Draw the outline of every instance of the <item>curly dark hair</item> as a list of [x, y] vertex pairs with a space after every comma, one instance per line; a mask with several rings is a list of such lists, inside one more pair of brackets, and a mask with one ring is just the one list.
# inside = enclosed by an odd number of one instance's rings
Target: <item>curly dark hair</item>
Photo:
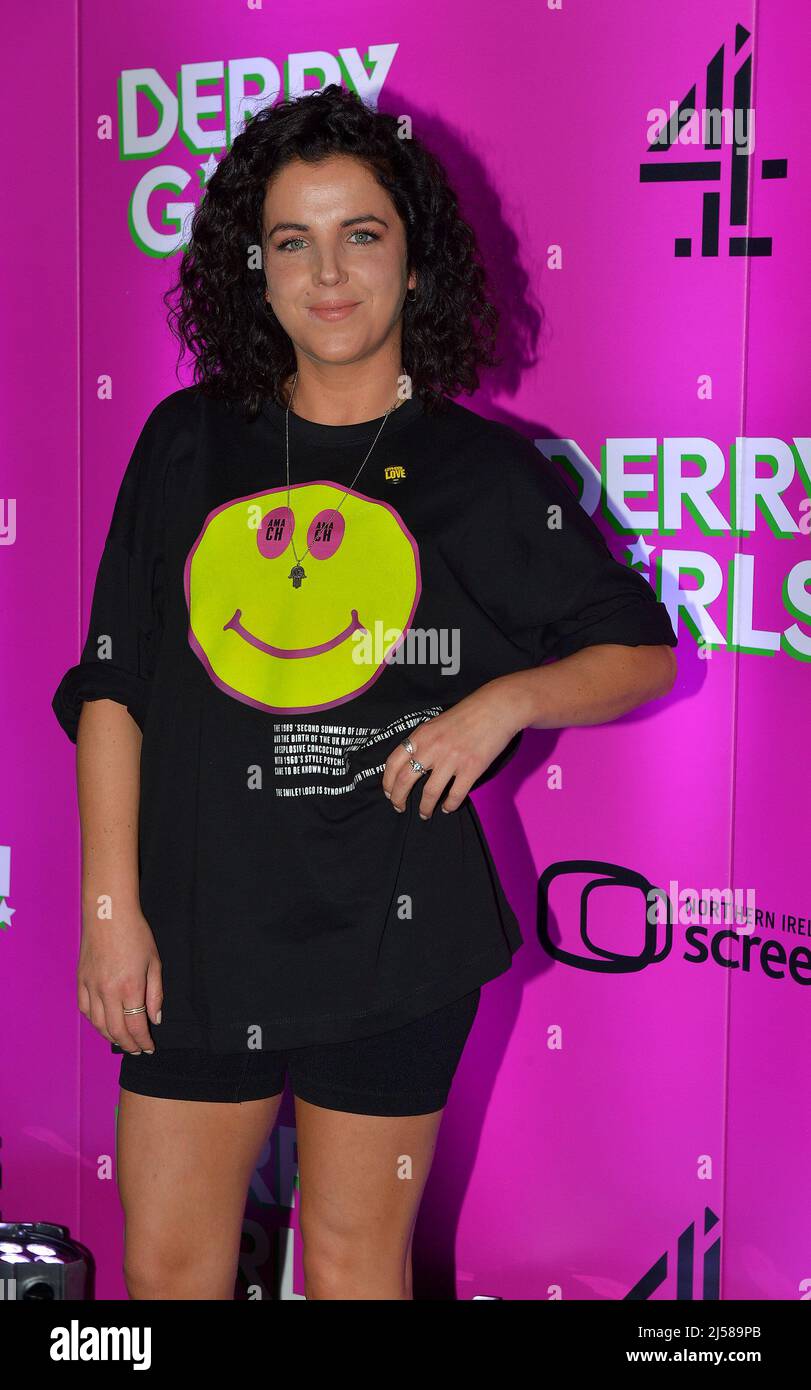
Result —
[[297, 366], [293, 344], [265, 301], [266, 280], [262, 265], [252, 268], [250, 249], [262, 246], [262, 208], [269, 180], [296, 158], [314, 164], [336, 154], [351, 155], [366, 165], [391, 198], [405, 226], [408, 268], [418, 273], [417, 298], [404, 300], [401, 362], [428, 414], [445, 408], [448, 397], [478, 389], [478, 365], [499, 365], [494, 349], [499, 313], [486, 297], [485, 276], [473, 231], [460, 214], [457, 200], [439, 160], [416, 138], [400, 139], [398, 118], [369, 108], [355, 92], [332, 85], [258, 110], [248, 121], [218, 165], [193, 216], [176, 283], [163, 296], [170, 328], [179, 342], [178, 367], [187, 349], [195, 360], [194, 383], [206, 394], [240, 404], [247, 418], [254, 419], [268, 398], [283, 405], [282, 386]]

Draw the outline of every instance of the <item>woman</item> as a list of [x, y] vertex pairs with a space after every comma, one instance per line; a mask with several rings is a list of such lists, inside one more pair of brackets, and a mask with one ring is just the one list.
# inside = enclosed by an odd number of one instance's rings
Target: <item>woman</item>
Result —
[[604, 722], [672, 688], [676, 639], [666, 612], [642, 577], [618, 563], [554, 469], [517, 431], [479, 417], [449, 398], [478, 386], [477, 366], [493, 363], [494, 311], [486, 299], [473, 236], [437, 162], [416, 139], [401, 141], [397, 122], [336, 87], [258, 112], [220, 163], [194, 218], [172, 324], [196, 360], [195, 385], [169, 394], [149, 415], [124, 475], [98, 573], [85, 649], [54, 695], [55, 714], [76, 744], [83, 845], [83, 931], [78, 976], [78, 1006], [104, 1037], [122, 1048], [117, 1176], [126, 1220], [125, 1275], [131, 1298], [232, 1299], [247, 1188], [289, 1074], [295, 1098], [306, 1294], [311, 1299], [411, 1299], [411, 1239], [450, 1085], [478, 1006], [481, 985], [505, 971], [522, 940], [468, 794], [513, 755], [523, 729]]

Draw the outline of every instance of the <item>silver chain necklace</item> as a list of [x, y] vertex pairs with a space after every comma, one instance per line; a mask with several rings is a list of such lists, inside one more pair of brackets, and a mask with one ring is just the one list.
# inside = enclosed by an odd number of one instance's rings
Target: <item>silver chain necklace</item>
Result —
[[[333, 509], [331, 515], [335, 516], [342, 506], [349, 492], [353, 487], [373, 449], [389, 415], [400, 406], [405, 398], [401, 397], [385, 414], [373, 443], [349, 486], [345, 489], [343, 497], [337, 508]], [[296, 371], [290, 396], [287, 406], [285, 423], [286, 445], [287, 506], [289, 511], [290, 494], [289, 443], [289, 412], [297, 382], [298, 371]], [[288, 577], [292, 582], [295, 589], [300, 588], [302, 579], [307, 577], [303, 567], [302, 562], [311, 549], [309, 545], [301, 557], [297, 555], [294, 542], [290, 536], [296, 563], [291, 570]]]

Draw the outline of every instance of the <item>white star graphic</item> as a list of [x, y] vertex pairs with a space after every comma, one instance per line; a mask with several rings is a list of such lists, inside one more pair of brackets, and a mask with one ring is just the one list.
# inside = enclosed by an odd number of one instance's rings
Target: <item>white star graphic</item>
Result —
[[650, 557], [656, 547], [648, 545], [643, 537], [639, 536], [634, 544], [626, 546], [631, 555], [631, 566], [640, 565], [647, 569], [649, 567]]

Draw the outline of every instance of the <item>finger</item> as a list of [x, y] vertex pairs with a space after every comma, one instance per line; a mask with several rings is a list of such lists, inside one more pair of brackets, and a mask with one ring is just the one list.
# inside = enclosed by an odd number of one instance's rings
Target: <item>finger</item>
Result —
[[[430, 739], [423, 735], [417, 743], [416, 737], [411, 737], [413, 751], [402, 750], [404, 756], [391, 784], [391, 802], [400, 810], [404, 810], [407, 799], [414, 786], [432, 770], [436, 755], [433, 749], [434, 739]], [[412, 766], [412, 760], [421, 763], [423, 770], [415, 770]]]
[[157, 956], [153, 956], [148, 963], [145, 1001], [149, 1018], [153, 1023], [158, 1023], [158, 1015], [161, 1011], [163, 999], [162, 974], [162, 965], [160, 960]]
[[423, 777], [420, 792], [418, 811], [421, 818], [430, 819], [444, 791], [455, 775], [452, 765], [439, 765], [432, 770], [429, 775]]
[[406, 768], [410, 769], [410, 758], [415, 757], [399, 745], [396, 749], [391, 752], [386, 762], [382, 778], [382, 787], [384, 794], [391, 798], [398, 779]]
[[107, 1030], [106, 1018], [103, 1001], [99, 995], [95, 994], [91, 996], [90, 1015], [90, 1020], [98, 1032], [108, 1041], [112, 1043], [116, 1041]]
[[77, 1003], [79, 1011], [82, 1015], [90, 1019], [91, 1013], [91, 1002], [89, 989], [83, 981], [79, 981], [77, 987]]
[[471, 789], [476, 777], [469, 772], [457, 772], [454, 778], [453, 785], [441, 805], [441, 811], [449, 813], [455, 811], [461, 806]]
[[409, 752], [403, 747], [403, 742], [409, 740], [416, 749], [416, 740], [422, 730], [427, 729], [429, 720], [412, 730], [392, 750], [387, 759], [381, 779], [382, 789], [387, 796], [391, 796], [395, 782], [403, 769], [410, 766], [409, 759], [418, 754]]
[[129, 1053], [134, 1053], [142, 1051], [140, 1045], [136, 1043], [130, 1035], [127, 1025], [127, 1020], [123, 1014], [123, 1004], [117, 993], [109, 992], [102, 992], [102, 999], [104, 1007], [107, 1028], [116, 1044]]
[[144, 1011], [136, 1014], [125, 1014], [123, 1009], [139, 1007], [132, 991], [132, 1003], [126, 996], [119, 1001], [118, 1006], [121, 1012], [120, 1026], [123, 1031], [122, 1035], [128, 1038], [130, 1046], [139, 1051], [152, 1052], [156, 1049], [149, 1030], [147, 1015]]
[[387, 758], [381, 779], [381, 787], [385, 796], [390, 799], [395, 779], [403, 764], [405, 754], [403, 749], [399, 748], [392, 751]]
[[414, 787], [421, 781], [426, 774], [415, 771], [408, 761], [398, 774], [392, 786], [391, 805], [398, 811], [404, 811], [409, 796]]

